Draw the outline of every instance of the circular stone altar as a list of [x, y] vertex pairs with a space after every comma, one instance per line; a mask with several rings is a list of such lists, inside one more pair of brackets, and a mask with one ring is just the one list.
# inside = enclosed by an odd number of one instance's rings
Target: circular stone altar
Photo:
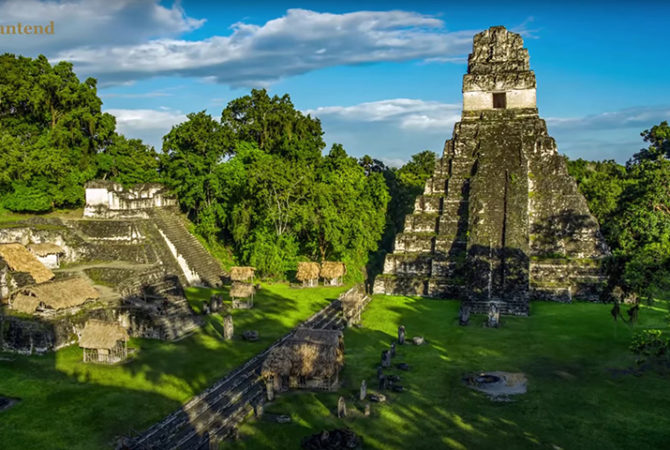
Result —
[[463, 377], [463, 382], [469, 387], [489, 395], [490, 399], [501, 400], [510, 395], [524, 394], [527, 390], [527, 380], [524, 373], [515, 373], [499, 371], [484, 372], [469, 374]]

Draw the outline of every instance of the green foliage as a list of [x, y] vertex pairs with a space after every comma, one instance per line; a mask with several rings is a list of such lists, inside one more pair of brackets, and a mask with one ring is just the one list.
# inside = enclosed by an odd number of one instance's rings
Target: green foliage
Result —
[[569, 172], [574, 176], [592, 211], [599, 220], [604, 236], [611, 247], [613, 255], [608, 264], [611, 285], [622, 285], [628, 290], [649, 296], [655, 289], [670, 289], [670, 161], [667, 156], [669, 126], [664, 122], [642, 133], [650, 148], [637, 152], [625, 167], [610, 161], [596, 163], [580, 160], [568, 162]]
[[251, 265], [261, 270], [266, 278], [280, 279], [284, 279], [286, 272], [292, 270], [296, 270], [297, 264], [296, 262], [298, 250], [298, 245], [293, 236], [286, 234], [276, 236], [264, 230], [260, 229], [255, 231], [253, 235], [243, 247], [243, 258]]
[[348, 263], [350, 278], [360, 279], [370, 251], [375, 251], [384, 225], [384, 215], [388, 201], [388, 193], [380, 173], [366, 171], [336, 143], [326, 157], [320, 156], [323, 145], [320, 122], [295, 110], [288, 95], [270, 98], [265, 90], [252, 90], [250, 95], [231, 101], [223, 111], [220, 123], [204, 112], [188, 115], [188, 121], [176, 126], [165, 136], [159, 171], [165, 183], [175, 191], [181, 204], [196, 225], [196, 231], [210, 242], [220, 242], [230, 245], [241, 263], [254, 265], [262, 276], [279, 280], [295, 269], [297, 259], [305, 256], [313, 260], [341, 260]]
[[120, 135], [115, 135], [112, 139], [110, 144], [97, 155], [98, 171], [97, 178], [108, 179], [129, 186], [140, 183], [158, 182], [158, 155], [153, 147], [144, 144], [138, 139], [127, 139]]
[[52, 200], [45, 191], [44, 187], [30, 187], [20, 184], [15, 184], [11, 193], [5, 196], [3, 206], [11, 211], [18, 211], [38, 213], [46, 212], [50, 210], [52, 206]]
[[648, 329], [637, 333], [632, 338], [630, 348], [631, 351], [636, 354], [647, 357], [661, 357], [667, 354], [670, 347], [670, 339], [659, 329]]
[[136, 140], [127, 140], [115, 133], [115, 118], [101, 111], [102, 102], [97, 95], [96, 80], [90, 78], [82, 82], [78, 80], [70, 63], [60, 62], [52, 66], [43, 55], [34, 59], [5, 54], [0, 56], [0, 152], [3, 156], [0, 166], [0, 201], [11, 211], [44, 212], [56, 208], [70, 208], [82, 205], [84, 197], [83, 184], [96, 177], [108, 177], [126, 184], [156, 180], [155, 153]]
[[323, 133], [319, 119], [304, 116], [300, 111], [295, 109], [288, 94], [281, 97], [275, 96], [269, 97], [265, 89], [253, 89], [249, 95], [231, 101], [222, 112], [221, 121], [224, 128], [231, 131], [235, 135], [237, 140], [256, 144], [259, 149], [266, 153], [277, 155], [288, 159], [314, 161], [318, 160], [325, 145], [322, 139]]
[[204, 214], [216, 215], [214, 200], [219, 196], [221, 187], [215, 171], [217, 166], [228, 152], [227, 148], [229, 140], [220, 124], [204, 111], [187, 115], [188, 121], [175, 126], [171, 130], [163, 139], [163, 153], [160, 159], [160, 171], [163, 182], [176, 193], [183, 208], [188, 211], [191, 218], [199, 218], [203, 211], [208, 211]]
[[645, 142], [649, 142], [649, 147], [641, 150], [633, 156], [631, 163], [641, 163], [645, 161], [656, 161], [660, 159], [670, 159], [670, 127], [667, 121], [663, 121], [659, 125], [655, 125], [649, 130], [644, 130], [641, 134]]

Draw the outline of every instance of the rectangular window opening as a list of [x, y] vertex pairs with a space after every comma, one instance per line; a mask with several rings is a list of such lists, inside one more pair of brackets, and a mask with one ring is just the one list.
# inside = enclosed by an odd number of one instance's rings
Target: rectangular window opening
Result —
[[500, 93], [493, 93], [493, 108], [496, 109], [505, 109], [506, 107], [506, 94], [507, 93], [504, 92]]

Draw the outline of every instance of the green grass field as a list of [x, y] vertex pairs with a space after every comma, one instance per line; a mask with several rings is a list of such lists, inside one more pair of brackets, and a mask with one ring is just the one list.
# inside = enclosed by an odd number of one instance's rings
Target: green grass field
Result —
[[[110, 366], [82, 364], [82, 350], [73, 346], [42, 356], [21, 356], [5, 353], [0, 355], [0, 395], [21, 398], [20, 402], [10, 409], [0, 413], [0, 448], [42, 449], [47, 448], [84, 449], [113, 447], [115, 437], [144, 429], [171, 412], [191, 397], [267, 346], [336, 297], [344, 288], [293, 289], [283, 283], [263, 287], [257, 294], [254, 309], [232, 311], [236, 335], [233, 341], [222, 342], [222, 317], [217, 314], [209, 317], [207, 323], [200, 331], [178, 342], [169, 343], [144, 339], [131, 339], [130, 346], [136, 350], [132, 360], [122, 365]], [[203, 299], [209, 299], [212, 289], [188, 288], [188, 297], [194, 309], [199, 312]], [[243, 341], [240, 336], [246, 328], [260, 331], [260, 339], [253, 343]]]
[[[251, 419], [240, 428], [240, 441], [224, 444], [223, 449], [298, 448], [302, 437], [330, 428], [350, 427], [364, 438], [365, 448], [386, 449], [495, 448], [633, 449], [667, 448], [670, 429], [667, 401], [670, 391], [670, 378], [652, 369], [639, 376], [624, 373], [635, 366], [635, 357], [627, 350], [633, 331], [648, 328], [660, 328], [668, 331], [666, 302], [642, 309], [639, 323], [633, 327], [613, 321], [609, 313], [610, 305], [577, 303], [571, 304], [533, 303], [529, 318], [505, 318], [501, 329], [482, 328], [484, 316], [474, 316], [469, 327], [460, 327], [457, 322], [458, 302], [376, 296], [363, 317], [363, 329], [348, 329], [345, 333], [346, 355], [342, 389], [336, 393], [296, 392], [285, 394], [266, 406], [266, 416], [259, 420]], [[394, 363], [407, 362], [412, 367], [408, 373], [393, 368], [409, 391], [402, 393], [387, 393], [387, 404], [372, 404], [372, 416], [365, 418], [357, 398], [360, 381], [367, 378], [368, 392], [376, 390], [376, 369], [382, 352], [395, 337], [398, 324], [405, 324], [409, 336], [423, 335], [428, 343], [420, 347], [409, 345], [399, 347]], [[524, 372], [528, 379], [528, 392], [510, 402], [495, 402], [463, 385], [461, 379], [467, 372], [492, 370]], [[339, 395], [346, 397], [350, 415], [339, 420], [334, 413]], [[291, 414], [292, 424], [276, 424], [269, 417], [273, 414]]]

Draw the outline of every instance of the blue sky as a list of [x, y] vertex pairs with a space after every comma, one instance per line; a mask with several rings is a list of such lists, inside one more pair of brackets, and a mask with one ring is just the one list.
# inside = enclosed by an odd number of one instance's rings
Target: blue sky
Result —
[[670, 117], [669, 62], [664, 22], [670, 15], [668, 2], [576, 2], [570, 0], [551, 5], [534, 2], [362, 2], [223, 2], [188, 0], [178, 3], [149, 0], [72, 0], [66, 1], [0, 0], [0, 24], [55, 22], [54, 36], [0, 36], [0, 50], [32, 56], [43, 53], [53, 60], [72, 60], [79, 77], [97, 77], [104, 110], [116, 115], [119, 129], [129, 137], [140, 137], [160, 149], [162, 136], [188, 113], [205, 109], [217, 118], [228, 101], [247, 93], [251, 87], [267, 87], [272, 94], [289, 93], [297, 108], [321, 118], [328, 145], [340, 141], [353, 156], [368, 154], [392, 164], [400, 164], [413, 154], [427, 148], [441, 153], [444, 141], [451, 136], [454, 122], [460, 117], [462, 77], [474, 34], [492, 25], [502, 25], [523, 35], [538, 82], [538, 107], [562, 153], [574, 158], [626, 160], [643, 145], [639, 132]]

